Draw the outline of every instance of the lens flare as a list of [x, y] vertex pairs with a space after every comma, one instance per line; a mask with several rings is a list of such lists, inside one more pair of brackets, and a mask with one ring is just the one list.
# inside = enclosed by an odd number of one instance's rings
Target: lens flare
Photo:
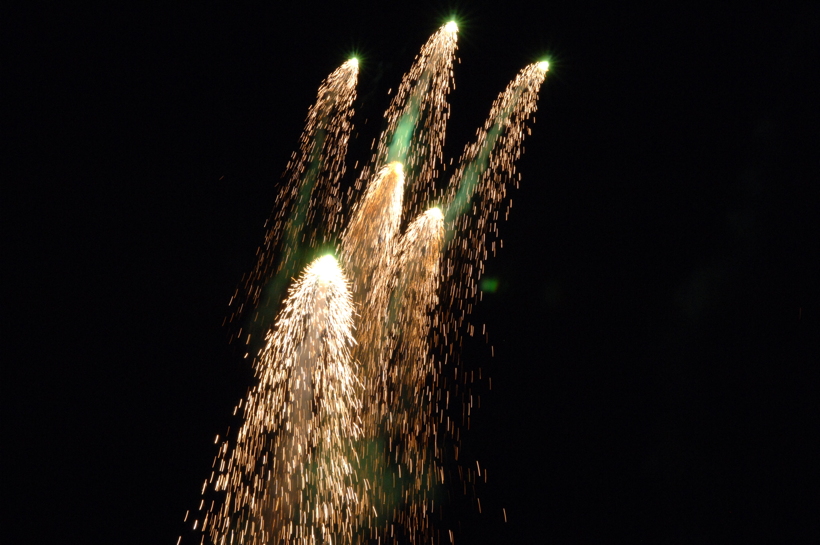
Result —
[[[443, 148], [458, 27], [451, 20], [427, 41], [397, 90], [385, 116], [387, 123], [369, 164], [362, 169], [351, 191], [344, 198], [338, 190], [350, 133], [358, 60], [352, 57], [323, 82], [279, 195], [255, 266], [231, 301], [232, 322], [252, 316], [235, 335], [249, 345], [255, 334], [261, 340], [252, 351], [256, 382], [233, 412], [242, 418], [240, 427], [220, 443], [211, 474], [202, 487], [203, 499], [191, 519], [197, 542], [215, 545], [412, 543], [451, 543], [453, 530], [436, 527], [443, 487], [452, 484], [449, 469], [459, 459], [460, 427], [468, 423], [475, 405], [467, 374], [457, 362], [463, 337], [476, 331], [468, 321], [489, 252], [497, 251], [499, 211], [506, 202], [509, 215], [508, 187], [521, 179], [515, 169], [548, 67], [545, 61], [526, 66], [497, 98], [475, 141], [466, 147], [446, 188], [437, 191], [434, 181], [443, 174]], [[476, 469], [458, 466], [464, 490], [476, 483]], [[484, 279], [482, 286], [497, 288], [498, 280]]]

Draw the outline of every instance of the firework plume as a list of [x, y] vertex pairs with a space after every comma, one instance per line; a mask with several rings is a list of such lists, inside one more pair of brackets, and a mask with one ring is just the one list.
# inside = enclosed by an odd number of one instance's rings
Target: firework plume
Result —
[[[474, 332], [467, 319], [478, 294], [477, 283], [489, 252], [496, 252], [499, 213], [505, 202], [509, 213], [508, 187], [520, 179], [515, 169], [547, 69], [546, 62], [526, 66], [493, 103], [489, 117], [473, 143], [467, 146], [447, 187], [435, 189], [441, 168], [458, 27], [448, 22], [428, 40], [403, 79], [385, 115], [387, 126], [374, 147], [374, 155], [344, 199], [339, 190], [349, 136], [358, 62], [347, 61], [323, 82], [288, 170], [255, 265], [231, 300], [231, 322], [246, 321], [234, 336], [249, 345], [254, 334], [262, 341], [253, 361], [257, 381], [236, 409], [244, 419], [237, 433], [221, 442], [211, 477], [203, 483], [203, 499], [192, 520], [203, 544], [266, 544], [449, 543], [453, 534], [436, 528], [432, 517], [441, 506], [439, 490], [448, 483], [448, 452], [458, 459], [457, 411], [450, 408], [451, 393], [463, 403], [460, 413], [468, 423], [473, 405], [465, 372], [459, 373], [457, 350], [463, 336]], [[319, 249], [330, 244], [339, 260], [328, 254], [316, 258]], [[445, 369], [454, 372], [448, 387]]]

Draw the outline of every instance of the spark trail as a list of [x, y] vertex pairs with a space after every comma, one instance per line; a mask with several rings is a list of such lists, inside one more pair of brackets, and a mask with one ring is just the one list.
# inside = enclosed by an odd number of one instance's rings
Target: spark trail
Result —
[[[489, 251], [496, 252], [499, 212], [511, 183], [519, 183], [515, 168], [548, 66], [545, 62], [526, 66], [493, 103], [488, 119], [461, 156], [460, 164], [440, 196], [442, 208], [429, 208], [442, 159], [457, 28], [449, 22], [427, 41], [403, 80], [386, 113], [387, 127], [380, 137], [370, 164], [363, 168], [343, 207], [338, 188], [349, 136], [357, 63], [350, 60], [324, 80], [293, 160], [253, 271], [244, 279], [243, 295], [235, 294], [232, 320], [256, 311], [252, 323], [266, 335], [253, 363], [257, 382], [237, 407], [244, 419], [235, 437], [222, 442], [192, 526], [214, 545], [406, 543], [443, 543], [452, 540], [435, 528], [433, 514], [441, 506], [440, 489], [449, 483], [446, 468], [451, 454], [457, 461], [459, 434], [456, 415], [460, 413], [468, 425], [473, 403], [466, 372], [459, 373], [458, 350], [464, 335], [475, 333], [467, 318], [478, 295], [477, 284]], [[279, 307], [279, 296], [299, 269], [303, 273], [292, 282], [273, 326], [267, 314]], [[336, 244], [339, 262], [329, 255], [314, 258], [321, 245]], [[475, 482], [474, 470], [464, 469], [464, 485]], [[462, 402], [462, 411], [450, 407], [451, 394]]]
[[393, 515], [412, 544], [429, 535], [431, 525], [428, 506], [434, 501], [434, 490], [439, 482], [441, 453], [439, 449], [436, 416], [438, 405], [435, 398], [439, 393], [439, 369], [429, 350], [429, 338], [431, 326], [431, 312], [438, 302], [441, 256], [444, 240], [443, 216], [439, 208], [431, 208], [411, 222], [398, 245], [387, 319], [388, 344], [378, 391], [384, 392], [379, 404], [379, 415], [390, 444], [390, 456], [408, 473], [402, 493], [403, 507]]
[[[445, 267], [448, 279], [445, 289], [447, 299], [443, 308], [459, 312], [461, 317], [451, 321], [460, 324], [470, 312], [478, 291], [477, 285], [490, 250], [494, 255], [501, 244], [498, 234], [499, 208], [506, 198], [510, 184], [517, 185], [521, 175], [516, 176], [515, 163], [523, 152], [523, 140], [530, 131], [528, 121], [537, 109], [538, 93], [548, 70], [548, 63], [543, 61], [526, 66], [497, 98], [483, 127], [478, 131], [476, 140], [465, 148], [460, 161], [460, 167], [451, 178], [447, 191], [445, 219], [448, 245]], [[509, 201], [505, 217], [513, 204]]]
[[405, 215], [413, 217], [419, 214], [432, 194], [434, 181], [438, 173], [438, 166], [442, 163], [446, 126], [450, 113], [447, 97], [454, 86], [453, 77], [453, 62], [457, 45], [458, 27], [453, 21], [442, 27], [424, 44], [410, 69], [404, 76], [384, 116], [387, 121], [387, 127], [380, 137], [371, 167], [364, 168], [357, 183], [359, 190], [371, 177], [373, 171], [378, 172], [384, 165], [396, 161], [403, 163], [410, 201], [406, 206]]
[[[287, 285], [320, 246], [330, 241], [341, 221], [339, 201], [339, 182], [345, 171], [345, 158], [352, 126], [351, 121], [358, 71], [358, 60], [350, 59], [329, 75], [320, 85], [314, 105], [309, 109], [298, 152], [294, 152], [284, 175], [287, 180], [278, 193], [273, 211], [266, 225], [267, 229], [263, 243], [257, 250], [257, 261], [251, 272], [243, 278], [242, 284], [231, 299], [232, 312], [229, 317], [231, 322], [238, 322], [243, 316], [250, 316], [250, 323], [243, 324], [247, 333], [265, 334]], [[235, 336], [241, 337], [241, 327]]]

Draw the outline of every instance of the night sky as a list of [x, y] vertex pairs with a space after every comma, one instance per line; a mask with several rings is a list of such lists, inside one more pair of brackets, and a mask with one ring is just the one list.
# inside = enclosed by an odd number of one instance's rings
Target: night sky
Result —
[[465, 366], [492, 378], [492, 389], [478, 385], [483, 402], [464, 437], [464, 461], [489, 469], [480, 516], [469, 498], [454, 492], [446, 524], [457, 530], [455, 543], [807, 543], [820, 541], [819, 413], [815, 406], [820, 391], [820, 209], [817, 4], [772, 3], [769, 7], [628, 8], [581, 2], [384, 2], [372, 9], [341, 2], [304, 2], [239, 8], [224, 2], [150, 9], [110, 4], [108, 10], [36, 10], [9, 14], [7, 100], [3, 210], [4, 252], [3, 447], [4, 543], [176, 543], [185, 511], [194, 507], [234, 405], [251, 385], [251, 368], [221, 326], [230, 296], [251, 265], [281, 177], [321, 80], [354, 52], [362, 60], [349, 163], [366, 161], [389, 99], [422, 43], [453, 14], [461, 27], [446, 156], [457, 157], [487, 116], [492, 101], [523, 66], [548, 57], [551, 66], [519, 171], [523, 174], [509, 221], [501, 225], [504, 249], [486, 265], [499, 287], [476, 308], [473, 322], [488, 324], [489, 344], [475, 336], [464, 347]]

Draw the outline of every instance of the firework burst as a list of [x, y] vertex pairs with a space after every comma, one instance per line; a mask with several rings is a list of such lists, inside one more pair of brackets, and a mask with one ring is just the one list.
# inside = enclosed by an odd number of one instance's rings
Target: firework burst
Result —
[[[358, 64], [349, 60], [322, 83], [272, 216], [254, 268], [232, 299], [231, 322], [247, 315], [252, 326], [236, 334], [248, 343], [255, 330], [265, 339], [254, 359], [256, 384], [237, 407], [244, 420], [235, 437], [222, 441], [210, 478], [203, 483], [203, 499], [192, 524], [212, 544], [417, 543], [442, 542], [431, 517], [440, 503], [436, 491], [448, 481], [445, 465], [449, 448], [457, 453], [458, 434], [444, 370], [453, 368], [454, 399], [460, 394], [466, 420], [474, 407], [463, 372], [458, 376], [457, 348], [465, 334], [474, 334], [467, 318], [478, 295], [477, 283], [489, 252], [496, 252], [499, 213], [505, 202], [509, 213], [508, 187], [520, 179], [515, 169], [547, 68], [546, 62], [527, 65], [499, 96], [475, 142], [467, 146], [448, 185], [439, 191], [435, 186], [442, 159], [458, 27], [449, 22], [428, 40], [403, 79], [385, 115], [387, 122], [369, 165], [363, 168], [345, 200], [340, 194]], [[339, 262], [331, 255], [314, 257], [319, 247], [335, 241]], [[280, 309], [273, 324], [268, 309]]]

